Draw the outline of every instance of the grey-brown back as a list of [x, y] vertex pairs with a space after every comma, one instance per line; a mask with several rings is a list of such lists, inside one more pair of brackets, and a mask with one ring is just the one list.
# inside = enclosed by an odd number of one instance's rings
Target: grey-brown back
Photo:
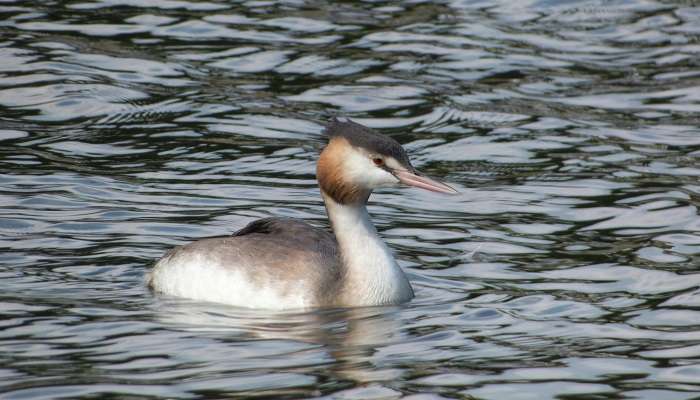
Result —
[[173, 260], [178, 257], [188, 257], [195, 253], [214, 263], [241, 274], [248, 281], [261, 289], [273, 287], [283, 295], [293, 295], [292, 291], [307, 290], [306, 295], [313, 297], [318, 304], [330, 304], [334, 302], [333, 296], [341, 289], [342, 270], [338, 247], [335, 237], [330, 233], [299, 220], [288, 218], [265, 218], [252, 222], [230, 236], [205, 239], [174, 248], [164, 259]]

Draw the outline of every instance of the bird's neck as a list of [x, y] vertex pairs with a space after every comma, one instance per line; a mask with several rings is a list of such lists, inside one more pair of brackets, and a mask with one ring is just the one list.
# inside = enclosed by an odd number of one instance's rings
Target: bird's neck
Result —
[[407, 301], [413, 297], [411, 286], [403, 272], [394, 259], [390, 250], [381, 239], [371, 221], [366, 206], [367, 195], [362, 201], [344, 204], [339, 203], [322, 191], [323, 198], [332, 227], [338, 243], [343, 270], [341, 298], [342, 306], [355, 306], [389, 304], [396, 304]]

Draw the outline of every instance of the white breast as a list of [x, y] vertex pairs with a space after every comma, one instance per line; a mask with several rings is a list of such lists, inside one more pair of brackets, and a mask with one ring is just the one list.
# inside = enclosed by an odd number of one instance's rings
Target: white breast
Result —
[[396, 262], [391, 251], [378, 235], [371, 221], [364, 205], [341, 205], [328, 198], [324, 195], [329, 216], [330, 216], [342, 255], [345, 271], [343, 286], [347, 289], [341, 306], [361, 306], [403, 303], [413, 298], [413, 291], [407, 278]]

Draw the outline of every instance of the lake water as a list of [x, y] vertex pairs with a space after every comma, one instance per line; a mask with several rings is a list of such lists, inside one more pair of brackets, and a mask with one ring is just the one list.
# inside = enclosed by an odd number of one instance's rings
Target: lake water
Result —
[[[691, 399], [700, 397], [700, 9], [691, 2], [645, 1], [531, 1], [357, 2], [137, 0], [2, 1], [0, 14], [0, 399], [220, 399], [233, 397], [355, 399]], [[414, 189], [386, 189], [373, 194], [370, 211], [378, 228], [411, 278], [418, 297], [403, 306], [279, 313], [246, 310], [155, 295], [143, 286], [143, 275], [168, 248], [203, 237], [227, 235], [256, 218], [273, 215], [298, 217], [328, 227], [314, 175], [323, 124], [334, 116], [348, 117], [392, 136], [405, 145], [417, 167], [454, 185], [461, 194], [447, 197]]]

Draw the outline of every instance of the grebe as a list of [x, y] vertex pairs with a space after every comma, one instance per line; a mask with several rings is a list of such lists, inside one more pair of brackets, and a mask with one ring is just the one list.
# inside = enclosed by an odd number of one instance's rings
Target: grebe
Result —
[[329, 140], [317, 163], [317, 178], [334, 235], [299, 220], [287, 218], [265, 218], [252, 222], [230, 236], [205, 239], [174, 248], [158, 261], [147, 278], [148, 284], [154, 291], [176, 296], [252, 308], [277, 309], [297, 309], [383, 305], [403, 303], [413, 298], [413, 290], [407, 278], [394, 259], [390, 250], [380, 238], [367, 213], [366, 204], [373, 189], [403, 184], [442, 193], [458, 193], [450, 186], [419, 174], [411, 164], [405, 151], [397, 141], [352, 121], [342, 122], [334, 118], [324, 130]]

